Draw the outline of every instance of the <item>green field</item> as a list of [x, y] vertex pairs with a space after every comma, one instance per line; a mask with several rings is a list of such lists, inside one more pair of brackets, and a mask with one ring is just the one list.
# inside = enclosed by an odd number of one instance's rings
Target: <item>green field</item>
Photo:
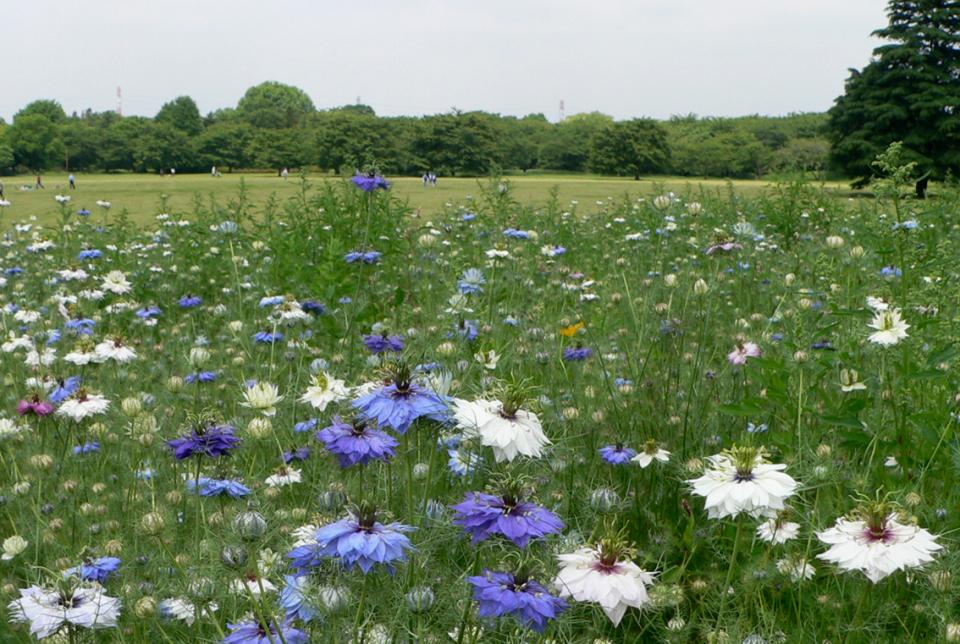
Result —
[[[272, 196], [283, 202], [300, 190], [301, 178], [292, 176], [286, 181], [271, 173], [251, 174], [225, 174], [219, 178], [202, 175], [159, 176], [155, 175], [109, 174], [77, 175], [77, 189], [69, 191], [66, 173], [43, 175], [44, 189], [21, 190], [35, 185], [35, 176], [25, 175], [4, 178], [5, 196], [11, 204], [2, 214], [15, 220], [37, 217], [42, 222], [60, 213], [55, 197], [58, 193], [71, 196], [70, 206], [75, 211], [85, 208], [92, 211], [94, 218], [100, 215], [97, 201], [111, 202], [111, 214], [126, 209], [133, 222], [145, 223], [161, 212], [179, 213], [192, 211], [195, 200], [200, 199], [207, 207], [213, 202], [224, 206], [237, 194], [242, 180], [245, 184], [249, 202], [260, 205]], [[632, 198], [648, 197], [668, 190], [692, 198], [709, 196], [715, 198], [729, 196], [731, 184], [737, 194], [749, 198], [758, 196], [763, 190], [772, 186], [772, 182], [739, 180], [729, 182], [722, 180], [692, 181], [688, 178], [662, 177], [641, 180], [577, 175], [532, 175], [509, 177], [513, 196], [524, 206], [542, 205], [549, 199], [551, 187], [557, 186], [560, 206], [576, 201], [582, 209], [610, 199], [621, 200], [626, 193]], [[468, 203], [470, 197], [479, 197], [482, 187], [489, 179], [463, 178], [440, 178], [437, 187], [424, 187], [420, 178], [392, 178], [394, 193], [414, 211], [419, 208], [425, 214], [441, 211], [448, 204]], [[333, 175], [314, 173], [305, 179], [311, 184], [342, 179]], [[826, 185], [828, 192], [842, 194], [848, 191], [846, 185], [834, 182]]]

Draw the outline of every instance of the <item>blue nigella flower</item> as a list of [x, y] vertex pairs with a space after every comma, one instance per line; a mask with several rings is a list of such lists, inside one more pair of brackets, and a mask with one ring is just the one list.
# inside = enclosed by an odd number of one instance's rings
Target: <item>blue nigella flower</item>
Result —
[[458, 282], [458, 289], [461, 294], [467, 294], [480, 293], [484, 292], [483, 286], [486, 282], [485, 277], [480, 269], [472, 268], [468, 268], [463, 271], [461, 279]]
[[55, 403], [60, 403], [69, 397], [78, 390], [83, 380], [82, 376], [73, 376], [65, 380], [61, 379], [57, 379], [57, 385], [48, 398]]
[[461, 337], [469, 342], [476, 340], [479, 335], [479, 329], [475, 321], [467, 320], [462, 320], [458, 326], [457, 331]]
[[190, 308], [198, 306], [204, 301], [200, 296], [187, 295], [179, 300], [179, 305], [183, 308]]
[[615, 378], [614, 383], [615, 387], [628, 386], [633, 384], [632, 380], [621, 378]]
[[294, 461], [304, 461], [308, 459], [311, 454], [311, 448], [299, 448], [284, 453], [282, 457], [284, 463], [288, 464]]
[[463, 477], [473, 473], [483, 458], [478, 454], [458, 449], [446, 449], [449, 457], [448, 467], [453, 474]]
[[326, 307], [315, 300], [307, 300], [300, 303], [301, 309], [315, 316], [320, 316], [326, 314]]
[[309, 635], [305, 632], [284, 624], [278, 625], [275, 620], [271, 620], [268, 626], [257, 619], [236, 624], [228, 623], [227, 626], [233, 631], [222, 640], [222, 644], [268, 644], [282, 642], [289, 644], [305, 644], [309, 639]]
[[345, 255], [345, 260], [349, 263], [354, 263], [361, 262], [367, 264], [374, 264], [380, 261], [382, 253], [374, 251], [364, 252], [365, 253], [356, 252], [352, 252]]
[[89, 453], [94, 453], [99, 452], [101, 447], [100, 442], [89, 442], [74, 447], [73, 451], [75, 455], [85, 455]]
[[93, 335], [93, 327], [97, 324], [93, 319], [85, 318], [76, 318], [70, 320], [65, 323], [65, 328], [66, 328], [76, 331], [80, 334], [85, 335]]
[[450, 507], [458, 512], [453, 520], [454, 524], [462, 526], [465, 532], [472, 535], [474, 545], [496, 534], [504, 535], [520, 548], [525, 548], [531, 539], [558, 532], [566, 526], [554, 513], [535, 503], [523, 500], [519, 491], [512, 491], [499, 496], [483, 493], [467, 493], [464, 502]]
[[191, 434], [183, 436], [167, 443], [173, 451], [177, 461], [184, 460], [196, 456], [207, 456], [213, 458], [228, 455], [230, 451], [237, 448], [243, 440], [233, 434], [235, 430], [231, 425], [211, 425], [206, 427], [197, 428]]
[[391, 428], [401, 434], [405, 434], [415, 420], [422, 417], [430, 418], [439, 422], [446, 422], [450, 416], [446, 398], [413, 382], [395, 382], [353, 401], [352, 406], [358, 409], [365, 418], [375, 420], [378, 426]]
[[286, 586], [280, 593], [279, 604], [284, 610], [288, 620], [299, 619], [305, 623], [323, 615], [321, 611], [313, 605], [312, 601], [305, 596], [313, 590], [312, 580], [306, 576], [284, 575]]
[[271, 343], [284, 340], [284, 334], [279, 332], [262, 331], [254, 334], [253, 339], [259, 343]]
[[812, 349], [829, 350], [834, 350], [829, 340], [822, 340], [812, 344]]
[[102, 557], [95, 560], [88, 560], [80, 566], [66, 571], [64, 574], [66, 578], [73, 575], [79, 576], [81, 580], [90, 582], [95, 581], [101, 584], [105, 584], [111, 574], [119, 570], [122, 562], [119, 558], [111, 557]]
[[362, 174], [358, 172], [351, 180], [357, 186], [362, 189], [367, 193], [371, 193], [377, 189], [389, 190], [391, 183], [385, 180], [380, 174]]
[[527, 231], [512, 229], [513, 228], [502, 231], [504, 235], [515, 239], [527, 239], [530, 237], [530, 233]]
[[471, 212], [465, 212], [462, 217], [463, 221], [470, 221], [476, 218], [476, 214]]
[[766, 424], [755, 425], [754, 423], [748, 422], [747, 428], [747, 432], [753, 434], [761, 434], [765, 433], [769, 430], [769, 426]]
[[5, 273], [8, 275], [14, 275], [18, 274], [23, 273], [23, 269], [19, 267], [12, 267], [7, 269], [6, 269]]
[[396, 335], [392, 336], [384, 335], [364, 335], [363, 340], [364, 344], [372, 353], [377, 354], [388, 352], [401, 353], [404, 348], [404, 339], [402, 335]]
[[307, 420], [299, 422], [294, 425], [294, 430], [299, 433], [307, 432], [315, 430], [319, 423], [319, 419], [315, 418], [311, 418]]
[[593, 355], [594, 351], [589, 348], [579, 348], [567, 347], [563, 358], [568, 361], [581, 361], [586, 359]]
[[287, 299], [283, 296], [277, 295], [279, 296], [269, 296], [261, 298], [259, 302], [259, 307], [275, 306], [284, 303]]
[[620, 443], [615, 445], [609, 445], [604, 447], [599, 450], [604, 460], [611, 464], [618, 465], [629, 463], [632, 458], [637, 454], [636, 450], [625, 447]]
[[101, 250], [94, 249], [81, 250], [79, 254], [79, 259], [96, 259], [102, 257], [103, 254]]
[[78, 215], [83, 216], [85, 217], [90, 215], [91, 211], [85, 208], [81, 208], [77, 213]]
[[338, 416], [334, 416], [332, 425], [321, 430], [315, 437], [326, 444], [326, 449], [337, 456], [343, 469], [359, 464], [364, 465], [373, 460], [389, 461], [396, 453], [399, 442], [387, 434], [371, 426], [364, 419], [357, 420], [352, 423], [345, 422]]
[[150, 305], [142, 308], [137, 311], [136, 314], [139, 317], [145, 319], [152, 317], [161, 315], [163, 312], [160, 308], [154, 305]]
[[352, 298], [348, 297], [341, 297], [339, 301], [340, 304], [348, 304], [352, 303]]
[[557, 256], [565, 254], [567, 250], [565, 247], [558, 245], [552, 248], [552, 250], [554, 255]]
[[60, 330], [53, 329], [48, 334], [48, 338], [46, 342], [46, 346], [50, 346], [61, 340], [62, 334]]
[[207, 383], [214, 382], [218, 376], [217, 372], [205, 371], [201, 372], [196, 372], [189, 374], [184, 377], [184, 381], [191, 384], [199, 382], [200, 383]]
[[881, 269], [881, 275], [888, 277], [902, 277], [902, 270], [893, 266], [886, 266]]
[[[220, 495], [227, 495], [233, 498], [238, 498], [249, 495], [253, 492], [240, 482], [227, 479], [215, 479], [204, 477], [199, 478], [200, 491], [200, 495], [206, 497], [212, 497]], [[191, 491], [195, 491], [197, 486], [197, 480], [188, 479], [186, 482], [187, 488]]]
[[292, 560], [291, 566], [305, 572], [319, 565], [322, 558], [328, 557], [337, 559], [348, 572], [358, 566], [366, 575], [378, 564], [382, 565], [392, 574], [396, 573], [395, 561], [405, 561], [407, 550], [416, 551], [405, 533], [417, 529], [397, 522], [386, 525], [378, 522], [375, 510], [367, 506], [334, 523], [321, 527], [312, 535], [316, 543], [294, 549], [287, 557]]
[[544, 586], [527, 578], [526, 574], [515, 575], [510, 573], [494, 572], [488, 569], [482, 575], [469, 577], [466, 580], [474, 586], [473, 598], [479, 602], [479, 616], [498, 618], [508, 614], [517, 618], [523, 626], [541, 634], [545, 632], [549, 621], [568, 609], [567, 603], [561, 599], [552, 595]]

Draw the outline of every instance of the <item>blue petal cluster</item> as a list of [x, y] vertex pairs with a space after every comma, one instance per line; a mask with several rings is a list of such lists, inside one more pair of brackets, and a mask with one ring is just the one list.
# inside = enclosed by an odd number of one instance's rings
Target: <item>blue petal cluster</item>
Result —
[[359, 410], [365, 418], [375, 420], [379, 426], [391, 428], [401, 434], [405, 434], [415, 420], [422, 417], [430, 418], [439, 422], [447, 422], [449, 415], [449, 409], [444, 397], [413, 382], [402, 388], [395, 383], [381, 388], [354, 401], [352, 405]]
[[344, 422], [339, 416], [335, 416], [331, 425], [318, 432], [317, 439], [325, 443], [328, 450], [337, 456], [343, 469], [359, 464], [364, 465], [373, 460], [383, 460], [387, 461], [395, 455], [399, 442], [387, 434], [370, 426], [363, 420], [352, 423]]
[[305, 644], [309, 639], [309, 635], [305, 632], [286, 625], [277, 625], [275, 621], [271, 621], [268, 627], [258, 620], [233, 624], [226, 624], [233, 632], [222, 640], [222, 644], [275, 644], [282, 641], [288, 644]]
[[537, 538], [560, 531], [566, 526], [556, 514], [533, 502], [511, 499], [484, 493], [467, 493], [465, 501], [451, 507], [457, 512], [452, 523], [464, 527], [464, 532], [472, 535], [474, 545], [496, 534], [504, 535], [520, 548], [524, 548], [532, 538]]
[[637, 454], [636, 450], [618, 444], [616, 445], [609, 445], [604, 447], [599, 450], [604, 460], [611, 464], [618, 465], [629, 463], [633, 457]]
[[544, 633], [550, 620], [567, 611], [569, 605], [561, 599], [550, 594], [545, 587], [534, 581], [519, 579], [512, 574], [485, 570], [483, 575], [468, 577], [467, 581], [474, 585], [474, 599], [479, 602], [479, 617], [501, 617], [505, 615], [515, 616], [525, 628], [529, 628], [539, 633]]
[[385, 525], [373, 519], [363, 521], [351, 513], [346, 518], [318, 529], [313, 536], [316, 543], [298, 547], [286, 556], [292, 560], [291, 566], [296, 568], [303, 574], [320, 565], [321, 558], [336, 558], [346, 570], [352, 570], [358, 566], [367, 575], [377, 564], [381, 564], [393, 575], [397, 571], [393, 562], [404, 561], [408, 550], [417, 551], [404, 533], [417, 529], [397, 522]]
[[242, 443], [242, 439], [234, 435], [235, 428], [229, 425], [215, 425], [195, 430], [190, 434], [166, 443], [173, 449], [177, 462], [196, 456], [207, 456], [213, 458], [228, 455], [230, 451], [237, 448]]

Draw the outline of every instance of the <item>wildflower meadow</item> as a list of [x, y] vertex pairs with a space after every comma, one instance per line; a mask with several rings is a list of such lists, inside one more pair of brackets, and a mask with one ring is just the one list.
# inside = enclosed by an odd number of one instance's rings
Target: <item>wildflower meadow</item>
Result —
[[617, 195], [589, 204], [550, 198], [538, 207], [521, 206], [508, 179], [482, 179], [475, 195], [432, 212], [413, 213], [375, 170], [331, 182], [301, 181], [296, 196], [284, 200], [195, 203], [187, 212], [168, 211], [162, 199], [150, 225], [135, 225], [120, 202], [80, 211], [69, 197], [50, 198], [48, 218], [18, 218], [15, 195], [0, 208], [4, 238], [0, 274], [3, 398], [0, 408], [0, 642], [295, 644], [310, 642], [394, 643], [797, 642], [938, 642], [960, 640], [956, 544], [960, 474], [957, 234], [960, 192], [945, 184], [929, 201], [912, 198], [915, 174], [894, 145], [878, 159], [873, 198], [843, 199], [801, 181], [772, 187], [756, 197], [658, 192], [642, 199]]

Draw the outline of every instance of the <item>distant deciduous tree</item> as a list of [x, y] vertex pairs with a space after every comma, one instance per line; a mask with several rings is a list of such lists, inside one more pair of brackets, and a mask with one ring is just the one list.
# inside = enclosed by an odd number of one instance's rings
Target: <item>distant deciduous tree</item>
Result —
[[304, 119], [315, 111], [314, 103], [303, 90], [277, 82], [269, 81], [249, 88], [238, 104], [237, 109], [238, 114], [256, 128], [282, 129], [295, 127], [303, 123]]
[[203, 131], [203, 121], [196, 103], [190, 96], [180, 96], [172, 101], [164, 104], [154, 119], [156, 123], [163, 123], [168, 124], [191, 137], [200, 135]]
[[635, 120], [615, 122], [597, 131], [592, 137], [589, 166], [596, 173], [623, 176], [632, 176], [638, 180], [642, 174], [665, 172], [669, 167], [670, 157], [666, 130], [655, 121], [648, 119], [633, 119]]

